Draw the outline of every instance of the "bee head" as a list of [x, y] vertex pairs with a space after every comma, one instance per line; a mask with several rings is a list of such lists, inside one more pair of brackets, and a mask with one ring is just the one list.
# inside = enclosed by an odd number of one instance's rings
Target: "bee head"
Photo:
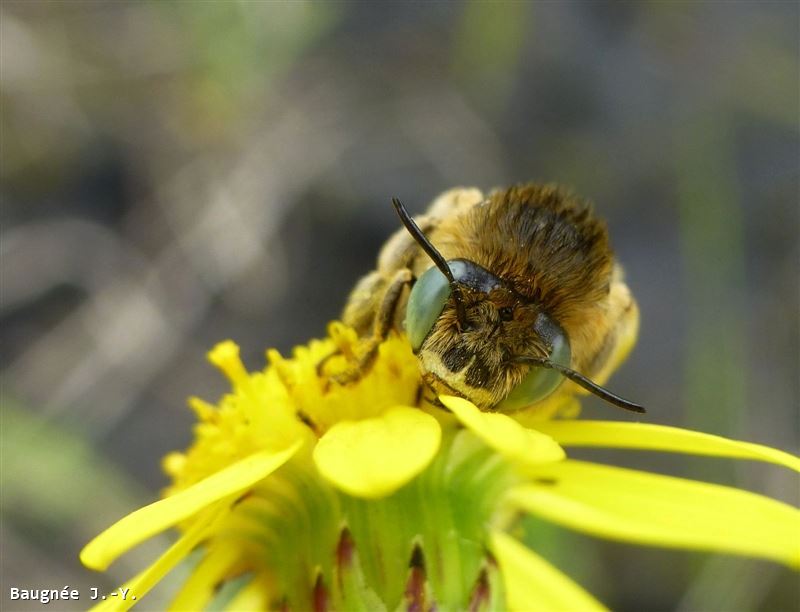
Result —
[[641, 406], [618, 397], [571, 369], [571, 355], [569, 339], [563, 328], [535, 303], [518, 294], [510, 284], [474, 262], [464, 259], [445, 260], [424, 235], [399, 201], [393, 198], [393, 204], [405, 226], [435, 264], [418, 277], [411, 291], [406, 308], [406, 331], [413, 350], [418, 355], [426, 382], [436, 393], [455, 394], [467, 398], [484, 410], [514, 411], [541, 401], [558, 388], [565, 377], [615, 405], [635, 412], [645, 412]]
[[500, 279], [474, 262], [462, 259], [456, 259], [446, 262], [459, 292], [454, 295], [449, 281], [438, 268], [432, 267], [422, 274], [412, 289], [406, 309], [406, 329], [410, 343], [421, 362], [426, 382], [436, 391], [464, 396], [483, 409], [511, 411], [527, 406], [547, 397], [562, 383], [563, 377], [556, 370], [537, 367], [518, 361], [519, 357], [530, 356], [553, 361], [569, 368], [571, 358], [568, 338], [559, 325], [533, 304], [527, 302]]

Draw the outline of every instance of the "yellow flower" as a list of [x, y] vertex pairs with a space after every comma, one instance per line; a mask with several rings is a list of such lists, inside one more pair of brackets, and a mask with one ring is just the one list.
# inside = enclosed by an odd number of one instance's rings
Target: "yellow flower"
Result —
[[201, 548], [199, 559], [173, 602], [174, 610], [198, 610], [210, 605], [231, 609], [346, 610], [441, 609], [594, 610], [603, 606], [561, 572], [512, 537], [520, 514], [532, 514], [585, 533], [636, 543], [717, 551], [761, 557], [800, 568], [800, 512], [784, 503], [733, 488], [568, 459], [562, 447], [599, 446], [680, 452], [773, 462], [800, 471], [799, 459], [774, 449], [680, 429], [636, 423], [555, 420], [549, 417], [576, 413], [576, 400], [563, 394], [517, 417], [481, 412], [465, 399], [442, 396], [446, 410], [421, 404], [419, 367], [405, 339], [394, 334], [382, 344], [370, 372], [356, 383], [338, 384], [331, 373], [344, 369], [358, 346], [354, 331], [332, 323], [329, 338], [296, 349], [290, 360], [268, 351], [269, 366], [262, 372], [248, 373], [240, 362], [236, 345], [224, 341], [208, 357], [229, 378], [233, 390], [215, 406], [192, 397], [190, 404], [199, 417], [192, 447], [164, 458], [164, 468], [173, 480], [164, 498], [127, 516], [91, 541], [80, 554], [84, 565], [102, 571], [123, 552], [168, 527], [177, 526], [183, 534], [160, 558], [122, 587], [129, 589], [127, 599], [109, 598], [97, 608], [126, 609], [137, 602], [193, 549]]

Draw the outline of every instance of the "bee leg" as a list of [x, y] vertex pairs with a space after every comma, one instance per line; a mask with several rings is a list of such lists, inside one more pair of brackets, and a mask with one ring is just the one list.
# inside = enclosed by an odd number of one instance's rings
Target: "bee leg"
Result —
[[333, 358], [339, 356], [344, 356], [346, 362], [351, 363], [357, 360], [357, 356], [353, 351], [352, 347], [348, 344], [339, 343], [339, 346], [320, 360], [316, 365], [316, 374], [323, 377], [326, 364]]
[[379, 346], [386, 338], [393, 327], [396, 317], [397, 309], [406, 288], [413, 279], [413, 274], [410, 269], [404, 268], [397, 271], [388, 283], [374, 318], [372, 335], [364, 339], [358, 350], [359, 356], [355, 365], [332, 378], [341, 385], [357, 381], [368, 373], [377, 355]]
[[380, 300], [386, 289], [388, 283], [392, 276], [393, 272], [385, 274], [377, 271], [373, 271], [360, 279], [350, 294], [345, 308], [341, 316], [342, 323], [355, 330], [359, 337], [364, 337], [371, 334], [375, 318], [375, 314], [378, 309]]
[[321, 359], [316, 365], [316, 372], [317, 376], [322, 376], [324, 371], [325, 366], [332, 358], [342, 354], [341, 349], [336, 349]]
[[394, 325], [398, 307], [405, 288], [410, 285], [414, 278], [411, 270], [406, 267], [397, 271], [389, 283], [375, 318], [373, 334], [373, 338], [376, 339], [378, 344], [385, 340]]

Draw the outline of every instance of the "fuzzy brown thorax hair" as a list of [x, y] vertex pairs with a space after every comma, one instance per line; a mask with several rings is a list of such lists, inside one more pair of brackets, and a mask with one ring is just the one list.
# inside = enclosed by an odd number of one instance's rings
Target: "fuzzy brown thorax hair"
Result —
[[464, 257], [491, 271], [511, 285], [518, 293], [537, 305], [565, 327], [570, 327], [607, 296], [613, 267], [613, 254], [610, 247], [605, 223], [593, 215], [591, 204], [557, 185], [533, 185], [529, 184], [491, 193], [486, 202], [467, 211], [458, 219], [458, 225], [443, 224], [437, 236], [437, 245], [446, 259]]

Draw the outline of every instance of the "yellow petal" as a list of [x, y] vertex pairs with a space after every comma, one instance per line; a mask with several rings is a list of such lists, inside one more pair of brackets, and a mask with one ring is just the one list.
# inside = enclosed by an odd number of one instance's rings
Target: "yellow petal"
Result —
[[169, 609], [178, 612], [189, 610], [203, 610], [215, 595], [223, 578], [242, 561], [242, 551], [235, 546], [221, 545], [207, 552], [201, 561], [193, 568], [191, 573], [171, 603]]
[[442, 430], [435, 418], [416, 408], [396, 407], [381, 416], [357, 421], [342, 421], [330, 428], [317, 443], [313, 455], [317, 467], [323, 476], [342, 490], [356, 497], [376, 498], [390, 494], [421, 472], [430, 462], [439, 448]]
[[800, 472], [800, 458], [776, 449], [756, 444], [729, 439], [718, 436], [683, 429], [652, 424], [621, 422], [587, 421], [550, 421], [534, 424], [538, 430], [552, 437], [558, 442], [566, 446], [609, 447], [661, 451], [757, 460], [778, 464]]
[[262, 451], [249, 456], [173, 495], [144, 507], [123, 518], [91, 541], [81, 552], [80, 559], [85, 566], [97, 570], [104, 570], [118, 556], [142, 541], [192, 515], [218, 500], [246, 489], [271, 473], [286, 462], [299, 449], [300, 441], [289, 448], [280, 452]]
[[245, 384], [249, 376], [239, 356], [240, 350], [238, 346], [232, 340], [227, 340], [217, 344], [212, 350], [207, 353], [207, 357], [211, 363], [220, 369], [234, 386]]
[[605, 610], [606, 608], [572, 580], [541, 557], [503, 532], [496, 531], [491, 534], [491, 549], [498, 562], [503, 577], [507, 607], [511, 610], [526, 612], [537, 610], [552, 612], [567, 611], [588, 612], [594, 610]]
[[270, 609], [269, 600], [269, 595], [265, 585], [268, 584], [268, 578], [263, 575], [256, 575], [245, 585], [240, 589], [227, 605], [223, 609], [235, 612], [259, 612]]
[[535, 430], [525, 428], [505, 414], [482, 412], [472, 403], [464, 399], [451, 396], [440, 396], [440, 400], [457, 418], [460, 422], [488, 445], [513, 461], [526, 466], [535, 466], [564, 459], [565, 455], [564, 451], [552, 438]]
[[[150, 566], [117, 590], [118, 596], [106, 595], [107, 599], [92, 608], [90, 612], [100, 612], [123, 611], [127, 610], [137, 603], [200, 542], [213, 530], [220, 518], [224, 516], [227, 512], [226, 504], [221, 503], [195, 522], [189, 530], [184, 534], [163, 554]], [[122, 600], [122, 593], [126, 595]]]
[[509, 502], [524, 510], [570, 528], [602, 537], [658, 546], [699, 549], [757, 556], [800, 567], [800, 511], [788, 505], [766, 497], [734, 488], [597, 464], [568, 460], [555, 464], [542, 466], [537, 470], [538, 482], [519, 486], [509, 492]]

